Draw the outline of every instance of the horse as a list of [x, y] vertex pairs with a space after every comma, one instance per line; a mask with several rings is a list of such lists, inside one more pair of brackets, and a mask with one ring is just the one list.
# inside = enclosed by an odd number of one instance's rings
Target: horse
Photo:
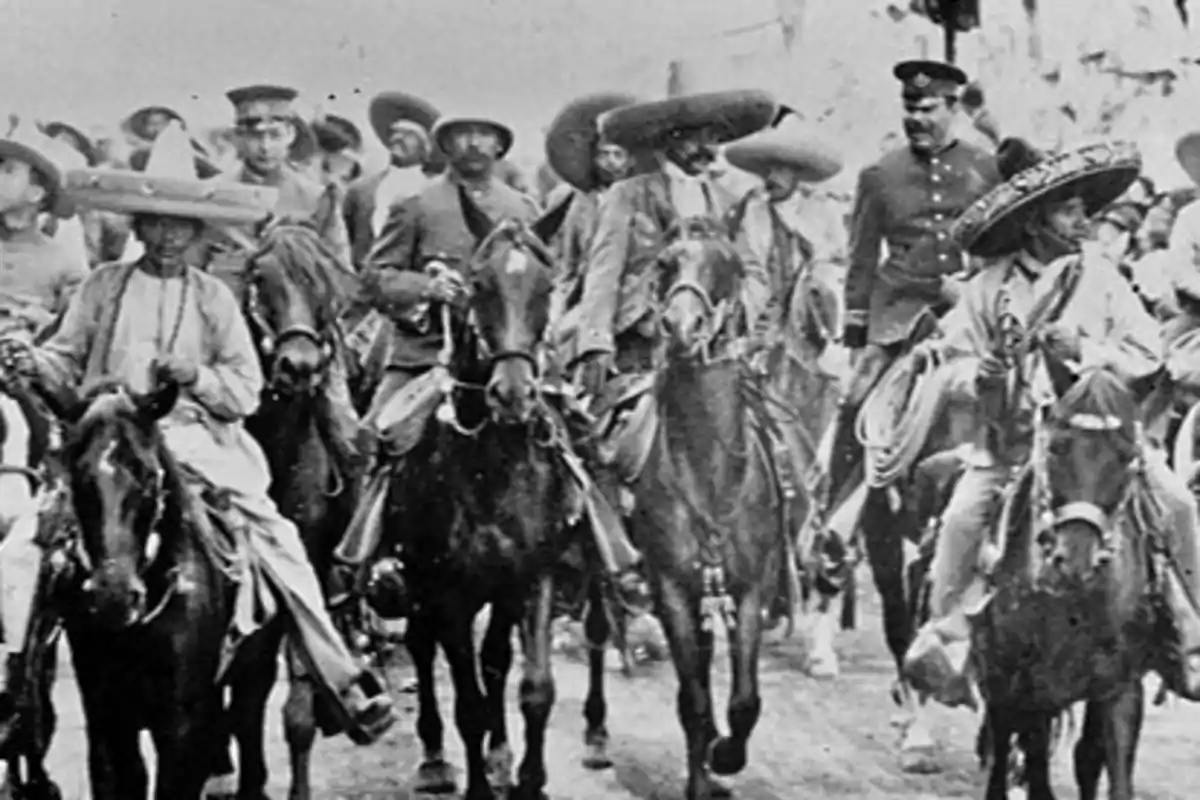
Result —
[[[406, 461], [421, 468], [401, 471], [391, 482], [385, 530], [399, 532], [412, 610], [405, 639], [416, 671], [419, 704], [417, 731], [424, 750], [417, 776], [417, 791], [450, 792], [455, 785], [443, 751], [443, 724], [437, 708], [433, 663], [439, 644], [450, 667], [455, 694], [455, 720], [467, 753], [467, 800], [484, 800], [511, 782], [511, 760], [505, 717], [505, 686], [512, 659], [512, 628], [522, 623], [525, 670], [520, 685], [520, 706], [525, 722], [525, 752], [511, 797], [541, 798], [547, 778], [543, 752], [547, 724], [555, 696], [550, 660], [550, 625], [554, 596], [554, 568], [569, 538], [561, 535], [575, 492], [560, 462], [573, 437], [541, 388], [541, 339], [548, 322], [553, 260], [545, 244], [562, 224], [568, 204], [557, 206], [533, 224], [490, 220], [464, 190], [459, 192], [462, 215], [477, 244], [465, 270], [471, 296], [465, 310], [443, 306], [444, 372], [432, 379], [453, 387], [443, 398], [432, 422], [426, 422]], [[471, 624], [484, 605], [491, 604], [491, 616], [477, 660]], [[476, 675], [482, 666], [483, 687]]]
[[[780, 492], [779, 471], [764, 378], [751, 369], [741, 353], [748, 327], [740, 295], [745, 272], [721, 224], [697, 217], [680, 220], [668, 233], [659, 259], [664, 360], [654, 386], [657, 427], [645, 466], [632, 485], [636, 505], [630, 519], [632, 539], [644, 555], [658, 616], [663, 624], [679, 680], [678, 714], [687, 747], [687, 799], [698, 800], [725, 791], [715, 776], [740, 773], [747, 761], [747, 744], [761, 711], [757, 669], [764, 614], [780, 589], [783, 563], [788, 553], [788, 520], [799, 522], [797, 503]], [[715, 625], [723, 623], [729, 637], [733, 684], [728, 707], [729, 736], [718, 734], [710, 680]]]
[[[0, 729], [0, 752], [8, 767], [3, 796], [36, 800], [58, 800], [62, 795], [43, 765], [56, 727], [56, 716], [52, 701], [52, 691], [57, 671], [57, 619], [46, 609], [47, 603], [35, 603], [35, 608], [43, 609], [28, 621], [25, 637], [26, 646], [21, 658], [9, 660], [7, 693], [11, 704], [3, 710], [6, 723]], [[22, 381], [5, 379], [0, 385], [0, 525], [0, 536], [6, 536], [14, 524], [41, 525], [35, 499], [51, 489], [46, 485], [62, 479], [62, 467], [51, 450], [55, 439], [49, 398], [42, 398]], [[19, 565], [37, 572], [35, 593], [44, 597], [52, 593], [62, 576], [53, 564]]]
[[[167, 449], [157, 424], [178, 400], [179, 386], [167, 381], [144, 396], [105, 386], [97, 386], [71, 414], [65, 453], [72, 509], [80, 532], [74, 550], [77, 578], [57, 600], [70, 646], [87, 725], [92, 796], [98, 800], [124, 800], [146, 797], [148, 776], [139, 748], [139, 732], [149, 730], [157, 752], [156, 799], [199, 798], [212, 769], [208, 755], [225, 739], [223, 692], [215, 680], [232, 611], [236, 582], [230, 554], [222, 549], [213, 523], [186, 485], [184, 470]], [[235, 679], [231, 686], [235, 709], [246, 695]]]
[[1063, 364], [1051, 369], [1058, 398], [1049, 410], [1035, 415], [1033, 453], [1008, 496], [996, 530], [993, 594], [972, 616], [972, 661], [986, 705], [991, 764], [986, 797], [995, 800], [1007, 798], [1010, 745], [1015, 736], [1022, 744], [1029, 798], [1051, 800], [1049, 760], [1054, 719], [1077, 702], [1086, 702], [1084, 726], [1074, 752], [1075, 776], [1082, 799], [1096, 798], [1099, 775], [1107, 768], [1111, 797], [1121, 800], [1133, 798], [1132, 774], [1143, 716], [1143, 675], [1166, 663], [1175, 632], [1162, 600], [1168, 569], [1161, 539], [1165, 517], [1145, 482], [1137, 396], [1116, 373], [1104, 368], [1089, 369], [1073, 382]]
[[[344, 358], [337, 318], [344, 305], [350, 274], [316, 230], [306, 225], [284, 223], [263, 230], [259, 246], [236, 277], [244, 314], [268, 382], [257, 412], [246, 421], [247, 431], [259, 442], [268, 461], [273, 480], [269, 492], [282, 514], [296, 525], [318, 577], [326, 578], [331, 570], [333, 552], [352, 515], [359, 478], [351, 465], [338, 463], [328, 444], [326, 397], [321, 390], [335, 359]], [[246, 702], [230, 721], [242, 755], [238, 797], [261, 795], [268, 778], [263, 750], [263, 712], [276, 676], [276, 657], [283, 632], [279, 623], [272, 625], [269, 637], [234, 662], [262, 701]], [[310, 760], [319, 719], [314, 684], [304, 675], [300, 659], [290, 658], [289, 694], [282, 713], [292, 772], [291, 799], [311, 798]], [[219, 779], [233, 773], [227, 747], [220, 752], [214, 774]], [[320, 719], [323, 729], [333, 730], [332, 720]]]

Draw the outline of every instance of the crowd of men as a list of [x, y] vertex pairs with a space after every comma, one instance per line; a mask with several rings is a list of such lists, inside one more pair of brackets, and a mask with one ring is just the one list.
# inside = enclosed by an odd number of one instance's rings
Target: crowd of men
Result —
[[[899, 355], [922, 347], [956, 370], [955, 401], [977, 408], [979, 430], [986, 428], [987, 399], [1008, 369], [989, 350], [997, 297], [1026, 318], [1048, 293], [1063, 293], [1048, 338], [1062, 358], [1085, 365], [1108, 365], [1134, 381], [1165, 367], [1184, 386], [1198, 373], [1187, 352], [1200, 308], [1200, 279], [1195, 270], [1200, 205], [1177, 212], [1186, 197], [1160, 196], [1140, 172], [1140, 155], [1126, 143], [1102, 143], [1054, 154], [1040, 153], [1018, 139], [1002, 139], [961, 69], [933, 61], [897, 64], [907, 143], [860, 171], [844, 254], [813, 234], [801, 200], [810, 188], [844, 169], [837, 151], [808, 137], [793, 112], [763, 91], [727, 91], [648, 100], [621, 93], [590, 95], [567, 103], [547, 129], [542, 187], [533, 194], [505, 160], [515, 138], [505, 121], [443, 112], [430, 101], [401, 92], [382, 93], [370, 103], [370, 128], [388, 150], [391, 162], [380, 172], [362, 174], [362, 132], [349, 120], [329, 115], [307, 122], [296, 110], [297, 91], [272, 85], [230, 90], [239, 164], [225, 173], [170, 107], [142, 108], [124, 126], [142, 142], [124, 165], [104, 164], [87, 137], [63, 121], [36, 128], [17, 119], [0, 144], [0, 356], [52, 392], [114, 377], [138, 391], [165, 377], [184, 387], [183, 400], [163, 425], [179, 459], [237, 498], [240, 512], [261, 532], [252, 542], [290, 613], [311, 669], [341, 704], [347, 729], [360, 741], [373, 741], [392, 722], [389, 700], [372, 692], [333, 626], [294, 527], [266, 497], [270, 479], [261, 451], [241, 425], [256, 408], [264, 379], [238, 304], [219, 274], [244, 262], [265, 217], [309, 223], [362, 281], [364, 297], [389, 327], [355, 356], [382, 365], [372, 399], [359, 415], [341, 370], [326, 383], [338, 455], [361, 465], [379, 461], [377, 422], [404, 389], [435, 365], [443, 334], [429, 304], [456, 302], [468, 289], [462, 271], [476, 245], [459, 208], [462, 189], [491, 217], [529, 221], [570, 197], [569, 215], [556, 243], [559, 268], [550, 329], [558, 358], [584, 394], [599, 394], [614, 375], [655, 369], [656, 255], [677, 220], [706, 215], [723, 223], [745, 266], [744, 304], [753, 329], [766, 336], [781, 330], [788, 292], [802, 273], [844, 288], [840, 344], [852, 353], [828, 464], [831, 506], [844, 497], [858, 448], [855, 416], [881, 375]], [[910, 674], [948, 703], [962, 700], [966, 678], [966, 608], [978, 584], [982, 530], [1023, 451], [1002, 453], [980, 437], [946, 512], [933, 569], [932, 619], [910, 651]], [[1146, 441], [1150, 479], [1172, 522], [1168, 537], [1186, 598], [1200, 594], [1195, 503], [1182, 479], [1167, 468], [1159, 438]], [[12, 586], [31, 587], [32, 527], [10, 517], [0, 563], [8, 651], [21, 650]], [[1184, 697], [1200, 698], [1199, 625], [1183, 625], [1181, 673], [1168, 679]], [[749, 194], [736, 195], [712, 169], [718, 160], [759, 180]], [[1200, 139], [1184, 137], [1178, 151], [1185, 168], [1200, 179]], [[964, 111], [987, 134], [981, 147], [958, 137]]]

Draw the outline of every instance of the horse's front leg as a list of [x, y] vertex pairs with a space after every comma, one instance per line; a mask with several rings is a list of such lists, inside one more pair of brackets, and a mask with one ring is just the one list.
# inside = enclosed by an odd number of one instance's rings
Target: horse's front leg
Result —
[[747, 763], [747, 747], [749, 738], [759, 718], [761, 711], [758, 676], [758, 664], [763, 622], [763, 610], [764, 580], [748, 588], [740, 599], [736, 612], [736, 628], [728, 631], [732, 682], [727, 714], [730, 731], [728, 736], [719, 738], [711, 746], [709, 762], [713, 772], [719, 775], [733, 775], [742, 771]]
[[[222, 740], [224, 708], [221, 688], [213, 684], [194, 686], [194, 682], [205, 679], [179, 673], [168, 682], [155, 682], [154, 689], [164, 702], [155, 715], [150, 731], [157, 757], [154, 800], [191, 800], [200, 798], [210, 773], [211, 763], [196, 755], [211, 752], [212, 743]], [[264, 795], [247, 795], [245, 800], [256, 800]]]
[[684, 582], [672, 575], [657, 575], [655, 581], [655, 601], [670, 647], [679, 685], [677, 700], [677, 713], [684, 733], [687, 752], [687, 800], [702, 800], [727, 794], [727, 790], [710, 775], [707, 767], [708, 747], [717, 737], [709, 676], [712, 654], [712, 633], [701, 629], [698, 606]]
[[518, 784], [515, 795], [518, 800], [539, 800], [545, 796], [544, 788], [548, 780], [544, 756], [546, 731], [556, 695], [551, 662], [551, 621], [554, 597], [554, 580], [551, 572], [547, 569], [538, 579], [534, 606], [527, 618], [527, 634], [523, 637], [524, 649], [524, 673], [520, 686], [520, 705], [525, 724], [525, 750], [518, 774]]
[[92, 800], [124, 800], [147, 797], [149, 779], [138, 741], [139, 732], [126, 705], [130, 698], [121, 691], [134, 683], [116, 667], [109, 666], [113, 657], [89, 635], [68, 628], [71, 655], [84, 714], [88, 746], [88, 767]]
[[[609, 735], [606, 724], [607, 710], [605, 695], [605, 664], [606, 646], [610, 637], [609, 615], [606, 610], [606, 583], [608, 579], [598, 569], [588, 577], [588, 596], [584, 630], [588, 656], [588, 689], [584, 707], [585, 725], [583, 767], [594, 770], [610, 768], [613, 763], [609, 757], [607, 750]], [[616, 608], [615, 613], [622, 613]]]
[[1133, 777], [1137, 751], [1144, 714], [1144, 689], [1141, 680], [1134, 680], [1120, 693], [1103, 703], [1105, 763], [1110, 789], [1110, 800], [1134, 800]]
[[507, 789], [510, 785], [513, 757], [508, 737], [506, 718], [506, 686], [513, 659], [512, 634], [520, 617], [522, 605], [518, 597], [516, 602], [492, 602], [487, 628], [482, 644], [480, 658], [484, 690], [486, 698], [489, 735], [488, 740], [488, 764], [489, 782], [495, 790]]
[[985, 715], [991, 729], [988, 737], [991, 747], [988, 781], [984, 800], [1008, 800], [1009, 764], [1012, 739], [1015, 731], [1010, 712], [1001, 706], [989, 704]]
[[[277, 658], [283, 631], [281, 621], [275, 621], [256, 637], [243, 644], [230, 690], [231, 698], [227, 717], [238, 746], [238, 800], [259, 800], [264, 797], [268, 776], [265, 752], [265, 731], [266, 705], [277, 675]], [[308, 765], [306, 759], [298, 759], [289, 737], [293, 777], [291, 797], [295, 800], [307, 800], [311, 794], [308, 784]], [[285, 728], [288, 714], [285, 708]]]
[[1029, 800], [1056, 800], [1051, 786], [1050, 765], [1050, 756], [1053, 719], [1052, 715], [1029, 715], [1019, 738], [1024, 757], [1024, 775], [1027, 786], [1026, 795]]
[[418, 769], [414, 792], [432, 794], [449, 794], [456, 790], [452, 766], [445, 760], [444, 745], [444, 726], [438, 710], [434, 666], [438, 641], [436, 623], [428, 603], [423, 601], [414, 604], [405, 637], [405, 642], [413, 662], [417, 686], [418, 702], [417, 733], [423, 748], [423, 759]]
[[488, 781], [487, 763], [483, 750], [484, 736], [488, 732], [487, 703], [478, 677], [477, 660], [473, 638], [473, 616], [464, 605], [445, 614], [444, 629], [440, 636], [445, 656], [450, 668], [455, 694], [455, 721], [463, 743], [466, 757], [467, 785], [463, 800], [492, 800], [495, 795]]

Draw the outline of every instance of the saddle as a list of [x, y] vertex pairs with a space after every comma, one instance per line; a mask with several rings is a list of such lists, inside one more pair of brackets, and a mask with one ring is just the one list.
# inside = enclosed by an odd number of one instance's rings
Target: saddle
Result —
[[637, 480], [645, 466], [658, 431], [659, 421], [654, 392], [657, 376], [653, 373], [621, 375], [610, 381], [600, 395], [593, 400], [590, 410], [594, 418], [593, 432], [599, 441], [599, 455], [601, 463], [612, 468], [624, 484], [632, 484]]

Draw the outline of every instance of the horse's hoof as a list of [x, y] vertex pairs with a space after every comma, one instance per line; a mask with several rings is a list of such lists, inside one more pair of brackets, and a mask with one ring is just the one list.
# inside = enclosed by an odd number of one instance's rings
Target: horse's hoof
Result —
[[901, 771], [907, 774], [920, 774], [925, 775], [938, 773], [942, 770], [937, 758], [937, 748], [931, 745], [905, 747], [900, 754], [900, 765]]
[[237, 784], [236, 777], [232, 772], [227, 774], [211, 776], [206, 783], [201, 796], [207, 800], [237, 800]]
[[838, 657], [833, 653], [815, 655], [810, 659], [807, 672], [809, 676], [815, 679], [831, 679], [840, 676], [840, 667]]
[[613, 767], [613, 762], [607, 753], [607, 737], [602, 737], [585, 738], [585, 751], [582, 761], [583, 768], [591, 770], [602, 770]]
[[501, 790], [508, 789], [512, 783], [513, 755], [508, 745], [504, 744], [492, 749], [486, 756], [486, 772], [489, 785], [495, 790]]
[[713, 774], [726, 776], [738, 774], [745, 768], [747, 760], [746, 744], [729, 737], [721, 737], [710, 744], [708, 762]]
[[[717, 800], [721, 798], [729, 798], [733, 796], [733, 791], [730, 784], [711, 775], [707, 775], [702, 779], [699, 791], [694, 796], [698, 800]], [[689, 795], [689, 800], [693, 797], [693, 795]]]
[[444, 758], [423, 762], [418, 769], [414, 789], [415, 793], [436, 794], [450, 794], [456, 791], [456, 784], [454, 776], [454, 769]]

